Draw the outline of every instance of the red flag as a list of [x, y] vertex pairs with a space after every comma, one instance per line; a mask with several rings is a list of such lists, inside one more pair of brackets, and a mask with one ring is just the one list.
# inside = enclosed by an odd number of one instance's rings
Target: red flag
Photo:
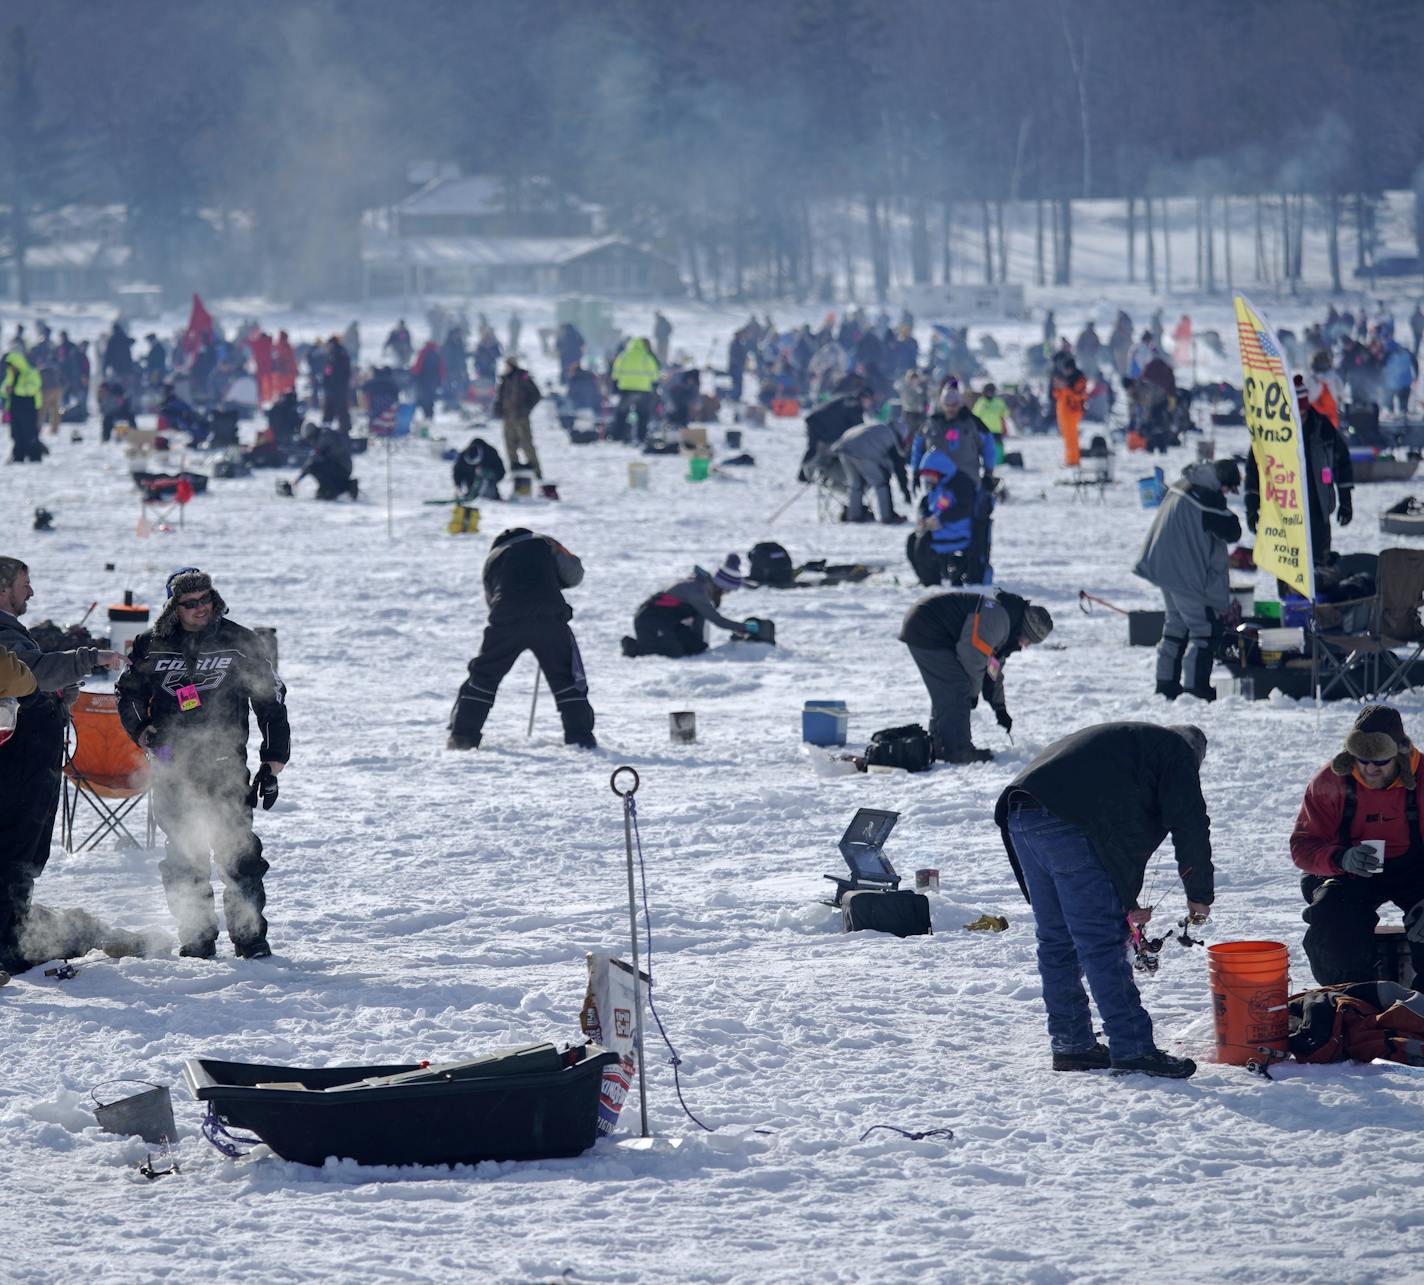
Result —
[[205, 340], [211, 338], [213, 331], [212, 318], [204, 306], [198, 294], [194, 292], [189, 324], [183, 338], [182, 346], [184, 353], [190, 356], [198, 351]]

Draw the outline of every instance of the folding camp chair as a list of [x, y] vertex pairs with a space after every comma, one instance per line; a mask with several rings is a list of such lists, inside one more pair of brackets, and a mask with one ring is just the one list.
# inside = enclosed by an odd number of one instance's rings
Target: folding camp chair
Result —
[[[1318, 606], [1313, 609], [1312, 650], [1313, 686], [1322, 700], [1347, 695], [1355, 700], [1383, 700], [1421, 684], [1424, 678], [1415, 671], [1424, 649], [1424, 628], [1418, 613], [1424, 602], [1424, 550], [1396, 548], [1380, 553], [1376, 574], [1376, 593], [1373, 598]], [[1362, 604], [1370, 610], [1365, 629], [1334, 631], [1322, 625], [1322, 615], [1336, 613], [1335, 618]]]
[[[127, 821], [149, 792], [150, 771], [146, 755], [127, 735], [118, 716], [117, 698], [113, 693], [81, 692], [70, 712], [71, 735], [66, 738], [62, 832], [65, 852], [84, 852], [112, 834], [140, 847]], [[98, 822], [81, 843], [76, 841], [76, 822], [81, 798], [98, 817]], [[153, 846], [156, 830], [150, 801], [147, 817], [145, 846]]]

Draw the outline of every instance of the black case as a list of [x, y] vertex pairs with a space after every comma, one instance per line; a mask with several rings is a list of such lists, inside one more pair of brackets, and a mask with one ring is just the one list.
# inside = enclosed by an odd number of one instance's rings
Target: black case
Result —
[[864, 754], [867, 765], [898, 767], [913, 773], [929, 770], [933, 762], [933, 748], [930, 736], [920, 724], [910, 724], [875, 732]]
[[844, 932], [867, 930], [889, 933], [901, 938], [914, 935], [932, 935], [928, 899], [926, 895], [907, 890], [897, 891], [858, 890], [846, 892], [841, 901]]

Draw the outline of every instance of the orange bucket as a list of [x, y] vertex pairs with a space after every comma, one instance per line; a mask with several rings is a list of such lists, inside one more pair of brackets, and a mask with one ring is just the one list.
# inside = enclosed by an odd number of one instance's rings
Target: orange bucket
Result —
[[1223, 942], [1208, 948], [1208, 969], [1214, 1016], [1218, 1063], [1243, 1065], [1258, 1058], [1261, 1047], [1287, 1052], [1288, 953], [1285, 944], [1268, 941]]

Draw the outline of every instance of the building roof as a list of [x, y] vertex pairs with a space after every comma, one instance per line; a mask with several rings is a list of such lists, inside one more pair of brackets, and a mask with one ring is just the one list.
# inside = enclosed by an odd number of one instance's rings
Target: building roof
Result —
[[394, 207], [398, 213], [420, 216], [476, 216], [512, 213], [517, 208], [543, 212], [566, 208], [587, 211], [597, 208], [560, 193], [548, 179], [534, 176], [519, 183], [517, 206], [511, 206], [509, 186], [504, 179], [490, 174], [456, 175], [444, 174], [433, 178]]
[[[71, 270], [104, 269], [117, 269], [126, 266], [133, 256], [130, 246], [112, 244], [90, 239], [30, 245], [26, 247], [25, 262], [27, 269], [36, 270], [66, 269]], [[4, 238], [0, 243], [0, 259], [9, 259], [13, 267], [13, 242]]]
[[368, 230], [361, 256], [367, 264], [428, 267], [445, 266], [526, 267], [559, 266], [610, 246], [624, 246], [641, 254], [649, 253], [618, 237], [409, 237], [395, 238], [372, 236]]

